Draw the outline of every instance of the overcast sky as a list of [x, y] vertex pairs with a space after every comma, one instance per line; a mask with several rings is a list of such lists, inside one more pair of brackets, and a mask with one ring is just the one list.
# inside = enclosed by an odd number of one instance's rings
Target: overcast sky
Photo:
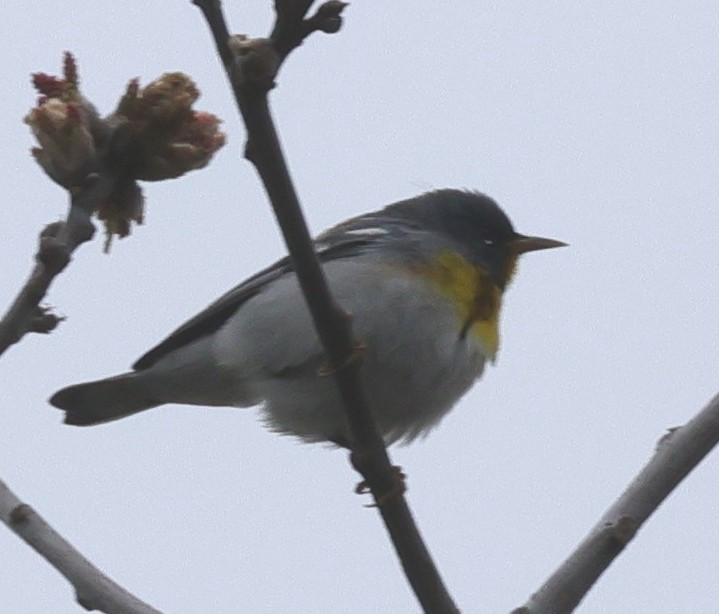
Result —
[[[315, 35], [287, 62], [271, 101], [312, 231], [431, 188], [464, 187], [482, 190], [502, 203], [519, 231], [568, 241], [571, 248], [527, 255], [505, 299], [500, 359], [427, 440], [391, 452], [409, 476], [409, 502], [450, 589], [464, 613], [506, 612], [522, 604], [577, 543], [648, 458], [666, 428], [683, 424], [719, 390], [719, 250], [716, 243], [719, 218], [719, 9], [714, 1], [356, 2], [347, 9], [345, 28], [336, 36]], [[101, 238], [84, 245], [47, 299], [67, 319], [51, 336], [28, 336], [0, 360], [0, 476], [97, 565], [130, 590], [167, 614], [417, 612], [377, 514], [352, 492], [356, 479], [344, 454], [263, 431], [255, 410], [166, 407], [109, 425], [85, 430], [66, 426], [45, 399], [60, 386], [125, 371], [137, 357], [217, 296], [285, 252], [254, 170], [238, 156], [245, 137], [201, 14], [187, 1], [6, 1], [0, 26], [3, 41], [0, 240], [0, 297], [3, 309], [29, 273], [39, 229], [65, 215], [66, 195], [46, 178], [27, 153], [33, 141], [21, 120], [36, 98], [28, 83], [31, 72], [58, 73], [63, 50], [76, 53], [84, 92], [104, 113], [111, 111], [127, 81], [138, 75], [144, 84], [166, 71], [187, 71], [204, 93], [197, 106], [224, 117], [229, 142], [208, 169], [171, 182], [145, 185], [147, 223], [103, 256]], [[717, 611], [719, 601], [719, 457], [715, 453], [681, 485], [579, 607], [581, 614], [680, 614]], [[81, 613], [65, 580], [12, 533], [0, 526], [0, 611], [20, 614]], [[270, 0], [226, 1], [232, 31], [265, 35], [272, 17]]]

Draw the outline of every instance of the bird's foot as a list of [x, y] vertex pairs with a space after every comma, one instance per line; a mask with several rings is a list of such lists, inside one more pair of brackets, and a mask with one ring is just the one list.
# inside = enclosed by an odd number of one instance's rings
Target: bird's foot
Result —
[[318, 367], [317, 373], [321, 376], [329, 376], [359, 361], [362, 357], [366, 348], [366, 346], [364, 342], [360, 340], [355, 340], [350, 353], [341, 365], [335, 366], [331, 365], [329, 362], [325, 361]]
[[[389, 502], [393, 499], [404, 494], [407, 490], [406, 479], [406, 475], [400, 466], [392, 466], [390, 487], [383, 492], [375, 496], [375, 502], [372, 504], [368, 504], [364, 507], [379, 507]], [[354, 490], [355, 494], [366, 494], [372, 492], [367, 480], [363, 480], [357, 484]]]

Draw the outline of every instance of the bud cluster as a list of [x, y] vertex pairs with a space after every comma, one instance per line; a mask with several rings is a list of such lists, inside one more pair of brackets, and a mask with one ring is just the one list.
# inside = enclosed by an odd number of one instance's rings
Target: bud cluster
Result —
[[39, 73], [32, 76], [33, 85], [40, 95], [37, 105], [25, 117], [39, 145], [31, 150], [33, 156], [47, 174], [57, 183], [70, 191], [79, 189], [92, 173], [104, 173], [113, 176], [115, 188], [106, 200], [97, 204], [95, 212], [105, 225], [108, 246], [113, 235], [128, 236], [132, 222], [143, 223], [143, 196], [137, 181], [157, 181], [174, 178], [207, 165], [214, 154], [225, 142], [225, 134], [219, 130], [220, 120], [215, 116], [192, 108], [200, 93], [193, 81], [183, 73], [167, 73], [141, 89], [137, 79], [130, 82], [115, 111], [105, 118], [101, 118], [92, 104], [81, 95], [75, 60], [70, 53], [65, 53], [62, 78]]

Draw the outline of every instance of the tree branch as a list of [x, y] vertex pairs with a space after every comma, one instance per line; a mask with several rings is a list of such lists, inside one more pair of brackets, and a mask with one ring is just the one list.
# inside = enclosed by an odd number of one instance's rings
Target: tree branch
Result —
[[248, 132], [245, 156], [256, 166], [279, 223], [304, 295], [346, 409], [351, 436], [352, 462], [370, 488], [412, 588], [426, 612], [454, 614], [457, 610], [422, 539], [403, 496], [397, 486], [397, 471], [392, 467], [383, 440], [372, 419], [358, 375], [360, 366], [359, 344], [353, 340], [349, 316], [334, 302], [316, 255], [270, 114], [267, 96], [274, 83], [277, 72], [289, 53], [314, 31], [335, 32], [339, 30], [344, 2], [326, 1], [311, 18], [305, 18], [312, 0], [276, 0], [277, 20], [269, 39], [249, 39], [245, 37], [230, 37], [219, 0], [193, 0], [203, 13], [211, 31]]
[[0, 481], [0, 519], [15, 533], [42, 556], [68, 580], [75, 590], [78, 603], [88, 611], [98, 610], [107, 614], [162, 614], [143, 602], [115, 583], [87, 560], [37, 513], [29, 505], [22, 503], [4, 482]]
[[7, 311], [0, 322], [0, 355], [29, 332], [49, 332], [63, 319], [54, 315], [40, 305], [54, 279], [70, 262], [72, 253], [80, 245], [93, 237], [95, 230], [91, 217], [99, 202], [103, 201], [111, 192], [116, 182], [110, 175], [100, 174], [91, 174], [87, 179], [84, 186], [72, 194], [69, 211], [65, 221], [48, 225], [40, 234], [38, 250], [35, 257], [36, 263], [28, 279]]
[[684, 426], [671, 430], [659, 442], [654, 456], [611, 507], [606, 512], [575, 550], [523, 607], [514, 610], [512, 614], [564, 614], [573, 611], [601, 575], [632, 539], [643, 524], [677, 486], [719, 442], [719, 396], [717, 394], [703, 410]]
[[275, 2], [277, 16], [270, 38], [273, 42], [275, 48], [283, 60], [311, 34], [317, 31], [328, 33], [336, 33], [340, 29], [342, 22], [341, 14], [348, 3], [337, 0], [329, 0], [323, 3], [311, 17], [304, 18], [314, 0], [284, 1], [280, 0]]
[[[40, 305], [53, 281], [68, 265], [74, 250], [94, 236], [93, 214], [105, 223], [108, 244], [113, 235], [127, 236], [131, 222], [141, 222], [143, 198], [137, 180], [157, 181], [176, 177], [206, 165], [216, 150], [224, 144], [224, 134], [218, 130], [219, 119], [208, 113], [191, 109], [200, 93], [190, 78], [181, 73], [167, 73], [141, 90], [136, 79], [130, 82], [115, 112], [102, 120], [94, 107], [79, 91], [77, 67], [73, 55], [65, 52], [62, 78], [40, 73], [33, 74], [33, 83], [40, 96], [37, 104], [25, 118], [41, 146], [31, 149], [33, 156], [49, 177], [70, 192], [70, 205], [66, 220], [48, 225], [41, 233], [34, 269], [0, 322], [0, 355], [30, 332], [50, 332], [62, 319]], [[44, 557], [74, 585], [79, 604], [89, 610], [100, 610], [109, 614], [159, 614], [106, 577], [56, 532], [29, 506], [23, 503], [0, 481], [0, 519]]]

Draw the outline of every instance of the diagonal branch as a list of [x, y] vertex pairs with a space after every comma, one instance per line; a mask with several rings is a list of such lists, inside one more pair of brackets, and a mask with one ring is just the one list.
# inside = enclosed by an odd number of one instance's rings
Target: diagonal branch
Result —
[[0, 480], [0, 520], [40, 554], [66, 578], [74, 587], [78, 603], [89, 611], [98, 610], [108, 614], [162, 614], [140, 600], [115, 583], [87, 560], [68, 542], [58, 533], [30, 506], [21, 502], [13, 492]]
[[705, 408], [684, 426], [673, 429], [660, 440], [654, 456], [599, 521], [575, 550], [523, 607], [514, 610], [512, 614], [563, 614], [572, 612], [599, 578], [637, 533], [639, 529], [676, 487], [719, 442], [719, 395], [716, 395]]
[[36, 263], [28, 279], [9, 308], [0, 321], [0, 355], [29, 332], [50, 332], [62, 319], [52, 314], [40, 305], [54, 279], [69, 264], [72, 254], [82, 243], [91, 240], [95, 230], [91, 220], [92, 213], [97, 207], [111, 192], [115, 184], [115, 178], [106, 174], [90, 174], [83, 187], [72, 193], [69, 211], [65, 221], [48, 225], [40, 234], [39, 247], [35, 257]]
[[245, 155], [257, 168], [284, 236], [299, 281], [346, 409], [351, 435], [352, 462], [371, 490], [409, 581], [425, 612], [454, 613], [458, 611], [447, 590], [415, 524], [404, 496], [397, 493], [397, 472], [391, 465], [384, 442], [372, 419], [358, 375], [360, 363], [359, 346], [353, 339], [349, 317], [333, 299], [318, 261], [284, 157], [269, 109], [267, 97], [279, 68], [289, 53], [314, 31], [336, 32], [341, 25], [340, 16], [345, 3], [332, 1], [324, 3], [311, 18], [304, 17], [312, 2], [307, 0], [276, 0], [277, 22], [269, 39], [249, 39], [245, 37], [230, 37], [219, 0], [193, 0], [204, 13], [248, 131], [248, 138]]

